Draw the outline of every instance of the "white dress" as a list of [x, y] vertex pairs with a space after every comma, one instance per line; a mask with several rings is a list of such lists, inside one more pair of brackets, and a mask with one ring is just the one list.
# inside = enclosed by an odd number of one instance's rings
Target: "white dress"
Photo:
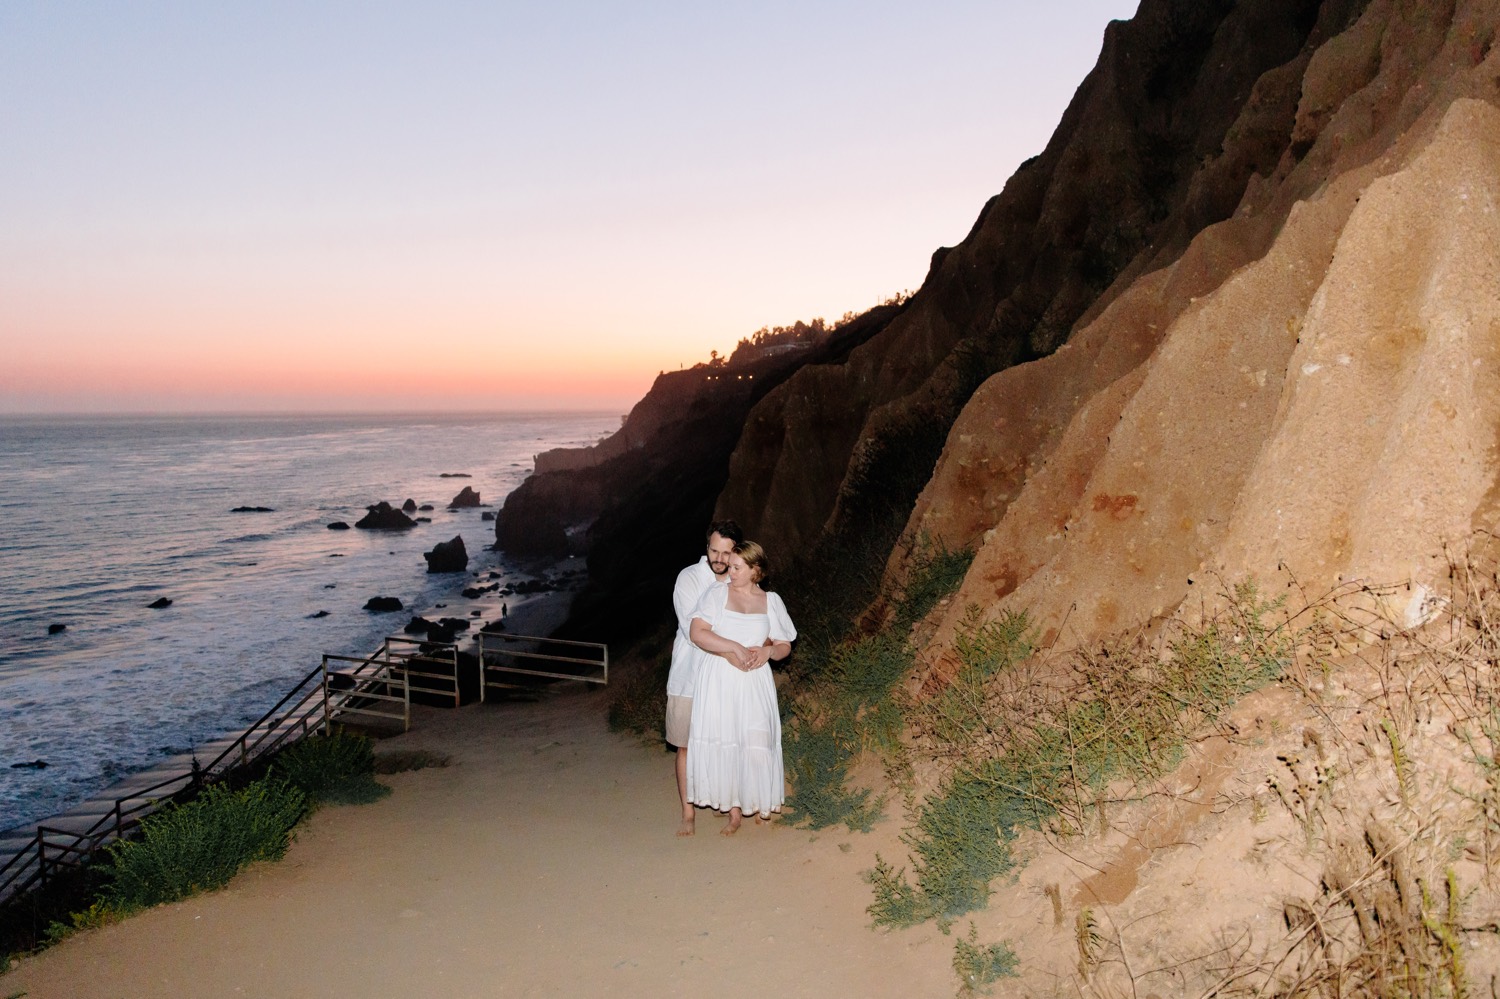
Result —
[[[687, 794], [693, 804], [725, 811], [738, 806], [744, 814], [768, 815], [782, 807], [785, 789], [778, 702], [772, 671], [767, 665], [745, 673], [720, 656], [704, 653], [698, 668], [687, 754]], [[797, 634], [778, 594], [768, 591], [766, 614], [744, 614], [727, 609], [728, 586], [709, 588], [693, 616], [708, 623], [716, 634], [751, 648], [762, 644], [766, 638], [791, 642]]]

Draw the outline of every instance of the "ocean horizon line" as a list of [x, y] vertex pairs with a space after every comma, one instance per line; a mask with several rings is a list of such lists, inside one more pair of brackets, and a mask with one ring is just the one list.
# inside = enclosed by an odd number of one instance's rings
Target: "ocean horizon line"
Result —
[[130, 410], [91, 411], [69, 410], [45, 411], [0, 411], [0, 420], [40, 422], [48, 420], [69, 421], [108, 420], [160, 420], [198, 418], [213, 419], [239, 419], [380, 418], [460, 417], [524, 417], [626, 415], [611, 407], [579, 407], [574, 408], [500, 409], [459, 409], [325, 410], [274, 409], [240, 410]]

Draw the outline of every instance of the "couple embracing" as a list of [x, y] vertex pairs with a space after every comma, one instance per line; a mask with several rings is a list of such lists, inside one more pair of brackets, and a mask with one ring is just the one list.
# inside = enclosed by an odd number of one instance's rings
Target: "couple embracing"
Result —
[[766, 556], [760, 545], [746, 540], [734, 521], [719, 521], [709, 526], [706, 556], [680, 572], [672, 595], [678, 623], [668, 681], [666, 739], [677, 748], [676, 767], [682, 818], [678, 836], [694, 834], [695, 806], [708, 807], [730, 815], [722, 834], [735, 834], [745, 813], [766, 819], [784, 802], [784, 782], [778, 702], [769, 662], [789, 656], [796, 632], [779, 596], [759, 585], [770, 573]]

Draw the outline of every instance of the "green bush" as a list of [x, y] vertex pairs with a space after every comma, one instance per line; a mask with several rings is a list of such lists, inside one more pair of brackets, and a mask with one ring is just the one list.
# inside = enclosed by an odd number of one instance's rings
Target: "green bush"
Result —
[[969, 548], [951, 549], [940, 543], [935, 543], [924, 535], [919, 538], [912, 556], [912, 563], [904, 589], [903, 598], [897, 608], [896, 629], [903, 631], [928, 614], [938, 602], [958, 589], [975, 557], [975, 551]]
[[850, 791], [846, 786], [850, 766], [857, 754], [870, 749], [899, 757], [904, 720], [896, 699], [898, 687], [913, 665], [914, 655], [905, 632], [960, 583], [974, 553], [931, 546], [921, 541], [903, 598], [897, 605], [897, 624], [876, 634], [798, 650], [805, 662], [801, 674], [811, 686], [796, 702], [784, 742], [787, 771], [793, 789], [788, 799], [791, 822], [817, 829], [842, 823], [852, 831], [868, 831], [883, 812], [884, 799], [874, 799], [868, 790]]
[[999, 943], [981, 947], [978, 943], [977, 928], [971, 923], [967, 939], [961, 937], [956, 939], [953, 967], [960, 980], [960, 995], [988, 994], [990, 985], [1002, 977], [1014, 974], [1018, 958], [1005, 943]]
[[843, 823], [850, 831], [868, 832], [882, 813], [883, 799], [871, 800], [872, 792], [866, 788], [851, 792], [846, 785], [849, 767], [854, 754], [832, 729], [796, 723], [784, 729], [784, 744], [787, 775], [794, 790], [787, 798], [788, 822], [815, 830]]
[[875, 869], [865, 873], [864, 878], [873, 888], [876, 901], [866, 910], [872, 917], [875, 926], [901, 928], [915, 925], [924, 921], [932, 915], [927, 900], [921, 896], [905, 877], [905, 869], [896, 870], [884, 861], [877, 852]]
[[989, 728], [989, 714], [985, 707], [986, 685], [997, 674], [1031, 656], [1035, 650], [1034, 638], [1027, 616], [1023, 613], [1007, 611], [998, 620], [987, 622], [980, 621], [980, 607], [972, 606], [956, 631], [954, 647], [961, 664], [957, 673], [945, 688], [915, 713], [936, 739], [943, 743], [960, 744], [967, 743], [980, 728]]
[[243, 867], [254, 861], [282, 857], [290, 841], [290, 831], [307, 809], [307, 798], [302, 792], [280, 780], [266, 779], [234, 791], [222, 785], [209, 785], [195, 800], [169, 808], [143, 821], [141, 838], [112, 844], [104, 872], [107, 882], [97, 914], [150, 906], [180, 899], [197, 892], [222, 887]]
[[390, 795], [390, 788], [374, 780], [375, 764], [372, 741], [369, 737], [338, 730], [333, 734], [307, 737], [279, 754], [272, 765], [271, 772], [305, 795], [310, 805], [329, 804], [366, 804]]

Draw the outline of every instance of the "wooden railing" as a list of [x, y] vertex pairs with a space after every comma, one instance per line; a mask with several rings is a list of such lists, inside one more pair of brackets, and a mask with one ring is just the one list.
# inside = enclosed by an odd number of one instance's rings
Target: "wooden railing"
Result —
[[[341, 657], [324, 657], [324, 662], [307, 674], [264, 715], [240, 734], [207, 765], [199, 765], [196, 759], [188, 770], [115, 799], [109, 809], [81, 833], [39, 824], [31, 843], [0, 866], [0, 901], [45, 883], [61, 869], [81, 866], [110, 843], [129, 833], [152, 812], [289, 743], [327, 729], [337, 718], [357, 710], [359, 698], [373, 696], [359, 689], [363, 683], [377, 683], [384, 688], [406, 687], [405, 677], [371, 676], [361, 679], [356, 671], [343, 671], [352, 681], [343, 689], [330, 689], [328, 659]], [[374, 656], [357, 662], [385, 664], [387, 642]], [[401, 720], [409, 725], [409, 705]]]
[[519, 684], [499, 680], [494, 674], [507, 674], [548, 679], [576, 680], [591, 683], [608, 684], [608, 647], [604, 644], [481, 631], [478, 637], [478, 648], [480, 661], [480, 699], [485, 701], [487, 689], [514, 688]]

